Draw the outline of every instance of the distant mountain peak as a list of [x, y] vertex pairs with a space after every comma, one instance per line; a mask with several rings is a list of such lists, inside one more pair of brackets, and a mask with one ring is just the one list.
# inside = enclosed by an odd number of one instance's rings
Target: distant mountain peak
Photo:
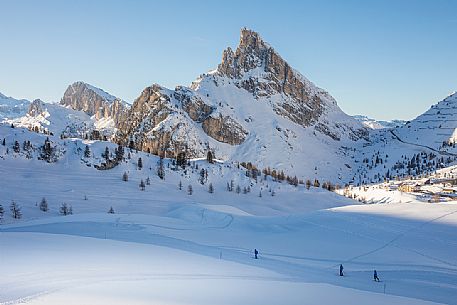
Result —
[[107, 119], [111, 118], [117, 121], [126, 111], [129, 107], [127, 103], [99, 88], [82, 81], [78, 81], [68, 86], [60, 102], [61, 105], [68, 107], [74, 110], [82, 111], [91, 116], [95, 116], [97, 120], [102, 118]]
[[229, 47], [223, 52], [222, 61], [217, 70], [220, 74], [235, 78], [241, 78], [245, 72], [248, 72], [253, 69], [264, 66], [268, 63], [270, 53], [276, 53], [272, 47], [266, 43], [264, 41], [257, 32], [244, 28], [241, 31], [239, 43], [235, 51], [234, 51]]
[[112, 95], [100, 88], [94, 86], [85, 82], [81, 81], [77, 81], [70, 85], [70, 87], [74, 88], [76, 89], [74, 90], [79, 90], [75, 88], [77, 88], [83, 87], [88, 89], [86, 90], [90, 90], [104, 99], [109, 102], [112, 102], [118, 98]]

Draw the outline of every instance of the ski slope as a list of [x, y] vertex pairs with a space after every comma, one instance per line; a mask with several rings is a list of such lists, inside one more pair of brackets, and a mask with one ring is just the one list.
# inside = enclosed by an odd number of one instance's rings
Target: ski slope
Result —
[[[289, 185], [261, 178], [256, 182], [234, 164], [228, 163], [209, 164], [204, 160], [197, 161], [185, 171], [175, 171], [169, 160], [164, 160], [165, 179], [161, 180], [156, 174], [158, 158], [141, 152], [130, 151], [130, 157], [113, 169], [100, 172], [92, 166], [103, 161], [101, 154], [107, 145], [113, 152], [114, 143], [50, 137], [61, 153], [56, 163], [47, 163], [36, 158], [38, 151], [31, 152], [31, 157], [10, 151], [12, 142], [30, 140], [37, 148], [47, 136], [22, 129], [2, 125], [0, 136], [5, 138], [6, 146], [0, 145], [0, 165], [1, 203], [5, 209], [4, 219], [0, 223], [0, 268], [5, 276], [0, 279], [0, 304], [14, 304], [25, 302], [31, 304], [141, 304], [155, 302], [161, 304], [279, 304], [333, 304], [337, 302], [356, 304], [428, 304], [432, 303], [455, 304], [457, 267], [455, 234], [457, 227], [457, 203], [435, 204], [421, 203], [412, 199], [405, 200], [388, 193], [380, 194], [389, 200], [372, 200], [383, 203], [361, 205], [354, 201], [319, 188]], [[11, 217], [8, 206], [13, 199], [22, 207], [23, 218], [18, 220]], [[252, 191], [246, 194], [226, 191], [226, 185], [231, 179], [242, 188], [249, 186]], [[72, 205], [74, 215], [61, 216], [58, 209], [63, 202]], [[42, 213], [37, 206], [45, 196], [51, 210]], [[198, 181], [201, 168], [208, 169], [208, 179], [203, 185]], [[149, 177], [151, 182], [142, 192], [138, 187], [140, 180]], [[83, 153], [86, 143], [91, 148], [91, 158], [84, 158]], [[377, 270], [382, 282], [372, 282], [373, 269]], [[345, 277], [338, 277], [338, 267], [341, 262], [345, 268]], [[260, 250], [260, 260], [253, 259], [253, 248]], [[137, 169], [138, 157], [143, 159], [143, 169]], [[193, 195], [187, 195], [187, 185], [193, 185]], [[127, 183], [120, 178], [125, 171], [129, 176]], [[207, 192], [210, 181], [214, 186], [214, 193]], [[116, 214], [106, 213], [112, 206]], [[177, 189], [180, 180], [183, 186], [182, 190]]]
[[2, 250], [2, 255], [9, 259], [0, 261], [3, 272], [9, 276], [0, 278], [1, 294], [1, 304], [148, 304], [235, 304], [325, 304], [333, 304], [337, 302], [347, 304], [434, 304], [429, 302], [384, 294], [362, 291], [321, 283], [308, 283], [256, 266], [254, 260], [247, 258], [252, 261], [252, 266], [232, 262], [223, 258], [195, 254], [185, 251], [143, 243], [114, 241], [110, 239], [98, 239], [75, 236], [35, 233], [4, 233], [0, 234], [0, 242], [10, 246]]

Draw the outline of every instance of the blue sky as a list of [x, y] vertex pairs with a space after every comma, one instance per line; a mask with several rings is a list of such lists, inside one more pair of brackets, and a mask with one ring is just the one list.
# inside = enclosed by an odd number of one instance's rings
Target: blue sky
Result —
[[222, 52], [227, 46], [237, 47], [240, 28], [245, 26], [259, 32], [289, 63], [317, 85], [329, 91], [337, 100], [341, 108], [349, 114], [364, 114], [380, 119], [411, 119], [428, 109], [431, 105], [457, 89], [457, 0], [409, 1], [404, 0], [390, 1], [211, 1], [95, 1], [26, 1], [0, 1], [0, 92], [13, 97], [31, 99], [40, 98], [46, 101], [58, 101], [69, 84], [80, 79], [132, 102], [146, 86], [156, 83], [172, 88], [181, 84], [188, 85], [200, 74], [216, 67], [220, 61]]

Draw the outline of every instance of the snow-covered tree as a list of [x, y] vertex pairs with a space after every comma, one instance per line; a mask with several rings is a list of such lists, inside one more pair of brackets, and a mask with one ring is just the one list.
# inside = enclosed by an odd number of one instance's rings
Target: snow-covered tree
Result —
[[39, 209], [44, 212], [47, 212], [48, 210], [48, 205], [47, 201], [45, 197], [43, 197], [39, 205]]
[[178, 188], [180, 190], [182, 190], [182, 183], [183, 182], [179, 181]]
[[124, 172], [122, 176], [122, 180], [126, 182], [128, 181], [128, 176], [127, 172]]
[[91, 152], [89, 146], [87, 145], [86, 144], [84, 152], [84, 156], [85, 158], [89, 158], [91, 156]]
[[2, 205], [0, 203], [0, 222], [3, 218], [4, 214], [4, 209]]
[[202, 168], [200, 172], [199, 182], [203, 185], [205, 182], [205, 169]]
[[55, 149], [52, 147], [51, 142], [48, 137], [46, 139], [43, 146], [41, 147], [41, 151], [40, 158], [48, 162], [52, 162], [56, 160], [54, 160], [54, 153]]
[[113, 208], [112, 205], [108, 211], [109, 214], [114, 214], [115, 213]]
[[10, 210], [13, 218], [18, 219], [20, 219], [22, 216], [22, 214], [20, 206], [13, 200], [10, 206]]
[[60, 208], [59, 210], [60, 214], [62, 214], [64, 216], [71, 215], [73, 213], [72, 208], [72, 206], [70, 205], [65, 204], [67, 203], [63, 203]]
[[162, 156], [159, 160], [159, 162], [157, 168], [157, 174], [159, 178], [163, 180], [165, 177], [165, 173], [163, 163], [163, 159]]
[[102, 157], [107, 161], [109, 160], [110, 154], [108, 146], [106, 146], [104, 152], [102, 153]]
[[143, 180], [141, 179], [139, 186], [142, 191], [146, 190], [145, 189], [145, 184]]
[[143, 164], [142, 159], [140, 156], [138, 159], [137, 166], [138, 170], [141, 170], [143, 168]]
[[118, 145], [118, 146], [115, 152], [117, 162], [118, 161], [119, 161], [123, 160], [124, 156], [124, 147], [122, 145]]
[[212, 163], [213, 163], [213, 156], [212, 152], [208, 150], [207, 155], [207, 162]]
[[187, 191], [188, 195], [192, 195], [193, 193], [193, 189], [192, 185], [188, 185], [188, 187]]
[[150, 179], [148, 176], [146, 179], [146, 185], [150, 185]]
[[14, 143], [13, 147], [13, 151], [16, 153], [19, 153], [20, 151], [20, 145], [18, 141], [16, 140]]
[[181, 167], [184, 168], [185, 168], [186, 164], [187, 164], [187, 160], [186, 153], [184, 152], [179, 152], [176, 156], [176, 165]]
[[209, 193], [214, 193], [214, 188], [212, 183], [209, 183], [208, 190]]

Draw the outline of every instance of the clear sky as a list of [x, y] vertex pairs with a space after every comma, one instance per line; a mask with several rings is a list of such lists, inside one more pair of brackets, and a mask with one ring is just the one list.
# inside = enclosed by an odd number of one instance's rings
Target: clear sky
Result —
[[256, 31], [294, 67], [309, 79], [332, 94], [343, 110], [350, 114], [365, 114], [378, 119], [412, 119], [457, 88], [457, 1], [449, 0], [409, 1], [405, 0], [353, 1], [349, 0], [321, 1], [246, 1], [183, 1], [166, 0], [160, 1], [88, 1], [6, 0], [0, 2], [0, 92], [18, 98], [40, 98], [46, 101], [59, 101], [66, 87], [74, 81], [81, 80], [102, 88], [112, 94], [132, 102], [146, 86], [156, 82], [172, 89], [177, 85], [188, 85], [200, 74], [215, 68], [220, 61], [222, 52], [228, 46], [237, 47], [240, 28], [245, 26]]

